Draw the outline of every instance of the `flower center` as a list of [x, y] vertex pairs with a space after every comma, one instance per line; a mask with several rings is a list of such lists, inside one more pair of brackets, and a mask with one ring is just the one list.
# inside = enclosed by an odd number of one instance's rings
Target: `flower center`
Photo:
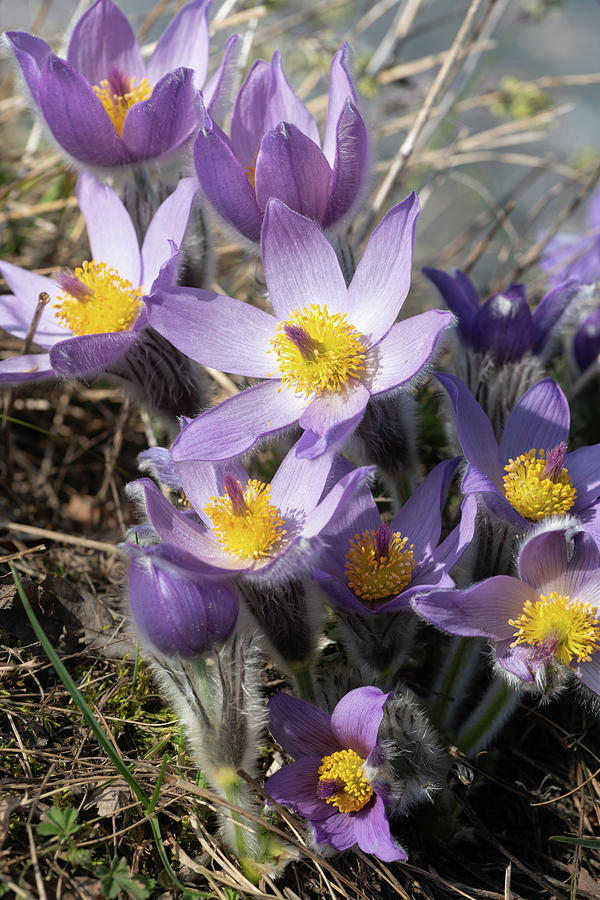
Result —
[[514, 459], [510, 459], [505, 468], [504, 482], [506, 497], [510, 504], [526, 519], [535, 520], [554, 515], [565, 515], [574, 504], [577, 493], [563, 464], [566, 453], [566, 445], [561, 443], [546, 455], [546, 451], [532, 449]]
[[129, 110], [137, 103], [150, 97], [153, 92], [146, 77], [136, 85], [136, 77], [130, 77], [126, 75], [116, 66], [112, 66], [106, 79], [102, 80], [99, 85], [94, 85], [93, 90], [98, 97], [118, 133], [122, 136], [125, 118]]
[[271, 487], [259, 481], [249, 480], [244, 490], [241, 483], [228, 473], [225, 477], [225, 494], [211, 499], [205, 510], [212, 522], [218, 542], [222, 544], [228, 553], [243, 558], [258, 558], [266, 556], [275, 545], [283, 540], [287, 533], [284, 527], [285, 521], [281, 516], [280, 510], [270, 503]]
[[304, 392], [308, 395], [315, 392], [319, 395], [323, 391], [340, 391], [349, 379], [359, 377], [359, 373], [365, 369], [365, 348], [362, 337], [347, 320], [346, 315], [342, 313], [330, 315], [326, 306], [312, 304], [294, 312], [288, 321], [278, 323], [278, 333], [271, 341], [277, 359], [284, 384], [295, 385], [295, 393]]
[[141, 287], [136, 288], [128, 281], [121, 278], [115, 270], [108, 268], [106, 264], [86, 261], [72, 273], [59, 273], [55, 280], [64, 291], [57, 298], [60, 302], [54, 305], [58, 312], [56, 316], [78, 336], [83, 335], [125, 331], [130, 329], [136, 319], [142, 304], [141, 299], [143, 295]]
[[362, 809], [369, 801], [373, 795], [373, 790], [370, 784], [363, 775], [362, 768], [365, 762], [353, 749], [337, 751], [321, 759], [321, 765], [318, 770], [319, 780], [317, 787], [317, 795], [319, 799], [324, 799], [327, 803], [335, 806], [342, 812], [356, 812]]
[[252, 156], [250, 161], [246, 168], [246, 175], [247, 179], [251, 185], [254, 190], [256, 189], [255, 183], [255, 179], [257, 159], [258, 151]]
[[515, 647], [519, 644], [546, 645], [552, 648], [557, 662], [563, 665], [569, 665], [574, 656], [578, 662], [589, 661], [593, 653], [600, 649], [600, 623], [597, 617], [598, 610], [588, 602], [583, 602], [551, 591], [550, 596], [540, 595], [540, 600], [534, 603], [528, 600], [524, 605], [522, 614], [516, 620], [508, 620], [509, 624], [516, 628], [514, 641], [511, 646]]
[[408, 539], [399, 532], [392, 533], [389, 525], [383, 524], [379, 529], [356, 534], [350, 542], [350, 548], [346, 555], [345, 569], [348, 585], [361, 600], [369, 602], [380, 600], [400, 593], [411, 581], [412, 571], [416, 564], [413, 553], [414, 544], [406, 546]]

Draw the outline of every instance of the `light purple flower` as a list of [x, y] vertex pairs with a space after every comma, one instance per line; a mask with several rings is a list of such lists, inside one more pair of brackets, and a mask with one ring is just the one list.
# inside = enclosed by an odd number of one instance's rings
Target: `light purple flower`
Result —
[[389, 211], [373, 233], [348, 289], [331, 245], [315, 223], [293, 211], [278, 200], [269, 200], [262, 231], [262, 251], [266, 280], [275, 316], [230, 297], [193, 289], [165, 290], [155, 297], [149, 314], [150, 325], [188, 356], [211, 367], [266, 380], [211, 409], [186, 426], [173, 446], [174, 459], [217, 460], [243, 454], [259, 440], [298, 422], [305, 431], [298, 445], [298, 455], [315, 458], [331, 447], [340, 447], [360, 423], [371, 395], [379, 396], [415, 379], [434, 356], [440, 337], [453, 320], [450, 312], [432, 310], [394, 324], [409, 290], [415, 222], [420, 208], [413, 194]]
[[267, 780], [265, 789], [277, 802], [289, 806], [310, 821], [314, 829], [317, 843], [330, 845], [340, 852], [357, 844], [363, 852], [372, 853], [383, 861], [404, 860], [408, 854], [392, 838], [386, 813], [385, 788], [379, 781], [376, 773], [383, 756], [378, 737], [386, 702], [393, 695], [384, 693], [375, 687], [360, 687], [346, 694], [335, 707], [331, 716], [316, 706], [280, 692], [268, 702], [269, 728], [274, 737], [296, 761], [285, 766]]
[[[197, 186], [194, 179], [181, 179], [175, 191], [158, 209], [149, 227], [140, 250], [133, 224], [124, 206], [111, 188], [102, 185], [91, 175], [83, 173], [77, 182], [77, 197], [87, 225], [93, 260], [72, 274], [60, 273], [55, 280], [41, 276], [6, 262], [0, 262], [0, 271], [14, 294], [0, 296], [0, 327], [24, 340], [36, 309], [40, 293], [45, 292], [50, 298], [34, 335], [33, 344], [42, 348], [43, 352], [30, 353], [0, 362], [0, 382], [21, 382], [57, 375], [76, 376], [105, 370], [133, 347], [147, 326], [146, 301], [153, 290], [175, 283], [177, 272], [176, 244], [181, 244]], [[104, 322], [113, 323], [110, 331], [96, 331]], [[70, 306], [67, 322], [63, 313], [65, 299]]]
[[141, 637], [162, 653], [171, 656], [193, 657], [203, 653], [213, 646], [224, 642], [233, 630], [237, 619], [239, 602], [236, 590], [222, 578], [215, 578], [212, 570], [190, 554], [173, 545], [163, 544], [142, 547], [131, 544], [124, 544], [120, 547], [131, 557], [128, 590], [130, 610]]
[[230, 139], [214, 124], [208, 110], [201, 113], [201, 129], [195, 144], [196, 169], [203, 191], [221, 217], [249, 239], [258, 241], [268, 199], [275, 196], [293, 209], [328, 228], [348, 216], [360, 198], [368, 176], [370, 159], [367, 130], [359, 110], [350, 67], [348, 44], [344, 43], [333, 59], [330, 68], [329, 101], [326, 129], [322, 149], [316, 123], [306, 107], [292, 91], [283, 72], [280, 54], [276, 51], [270, 64], [261, 60], [256, 61], [241, 88], [234, 106]]
[[[92, 167], [111, 168], [159, 158], [176, 151], [197, 132], [199, 107], [198, 92], [206, 78], [209, 42], [207, 16], [212, 0], [193, 0], [182, 8], [166, 28], [147, 62], [143, 61], [137, 39], [126, 17], [112, 0], [97, 0], [77, 22], [69, 42], [66, 60], [55, 55], [43, 40], [23, 32], [8, 32], [7, 36], [22, 71], [34, 104], [60, 147], [78, 163]], [[228, 44], [222, 64], [205, 89], [204, 102], [213, 113], [231, 84], [237, 38], [232, 38]]]
[[307, 569], [314, 553], [321, 546], [318, 537], [321, 531], [346, 505], [364, 479], [373, 472], [368, 468], [354, 470], [343, 477], [324, 494], [332, 464], [332, 454], [325, 454], [315, 461], [298, 459], [293, 447], [281, 463], [270, 485], [250, 478], [239, 460], [232, 459], [213, 464], [189, 460], [177, 464], [181, 485], [190, 506], [188, 512], [177, 509], [149, 479], [141, 479], [131, 485], [132, 495], [142, 497], [149, 522], [162, 542], [178, 546], [212, 569], [214, 574], [243, 575], [247, 578], [271, 583], [300, 576]]
[[493, 642], [497, 661], [504, 671], [524, 682], [535, 683], [539, 689], [549, 693], [562, 685], [567, 677], [576, 677], [596, 694], [600, 693], [600, 553], [593, 539], [583, 532], [550, 531], [531, 537], [522, 548], [519, 558], [519, 578], [497, 575], [465, 590], [435, 592], [412, 601], [414, 610], [444, 631], [459, 635], [484, 637]]
[[463, 493], [483, 493], [487, 506], [523, 533], [530, 531], [535, 522], [562, 528], [583, 524], [598, 538], [599, 504], [595, 502], [600, 495], [600, 444], [580, 448], [566, 454], [570, 420], [569, 405], [560, 387], [549, 377], [529, 389], [520, 399], [508, 419], [500, 443], [496, 442], [490, 422], [473, 396], [459, 379], [450, 375], [437, 375], [448, 393], [455, 411], [458, 435], [463, 452], [469, 464], [462, 483]]
[[596, 190], [592, 198], [588, 216], [588, 233], [579, 234], [559, 233], [548, 242], [540, 261], [540, 267], [546, 274], [550, 285], [557, 285], [568, 279], [576, 279], [582, 282], [594, 282], [600, 279], [600, 190]]
[[410, 600], [436, 586], [454, 586], [449, 573], [471, 542], [474, 533], [477, 504], [474, 497], [464, 499], [461, 509], [461, 521], [440, 544], [441, 513], [449, 483], [459, 461], [459, 458], [440, 463], [421, 483], [390, 523], [383, 522], [368, 486], [358, 490], [341, 515], [335, 519], [323, 530], [322, 537], [329, 546], [311, 575], [338, 607], [351, 613], [370, 615], [410, 608]]

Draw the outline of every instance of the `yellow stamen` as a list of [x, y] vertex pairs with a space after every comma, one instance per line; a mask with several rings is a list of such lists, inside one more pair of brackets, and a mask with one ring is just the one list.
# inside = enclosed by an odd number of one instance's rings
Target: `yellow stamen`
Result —
[[256, 189], [255, 182], [256, 166], [257, 154], [254, 154], [251, 158], [250, 162], [246, 167], [246, 175], [247, 179], [251, 185], [254, 190]]
[[122, 136], [125, 118], [128, 112], [136, 103], [147, 99], [152, 95], [152, 90], [146, 77], [137, 85], [135, 85], [136, 77], [128, 79], [127, 90], [122, 94], [115, 93], [108, 79], [101, 80], [100, 85], [93, 86], [94, 91], [100, 100], [118, 133]]
[[58, 311], [57, 318], [70, 328], [75, 336], [109, 332], [119, 332], [129, 330], [135, 321], [142, 305], [141, 299], [143, 295], [141, 287], [135, 287], [128, 281], [121, 278], [115, 270], [108, 268], [106, 263], [86, 262], [74, 271], [74, 278], [81, 283], [83, 299], [79, 299], [65, 291], [56, 297], [60, 302], [54, 305]]
[[532, 449], [514, 459], [510, 459], [505, 468], [504, 482], [506, 497], [510, 504], [526, 519], [535, 520], [554, 515], [565, 515], [572, 507], [576, 498], [576, 491], [568, 475], [567, 469], [563, 468], [555, 480], [543, 475], [546, 466], [545, 451]]
[[348, 586], [363, 601], [374, 601], [397, 595], [410, 583], [413, 569], [416, 564], [413, 553], [414, 543], [406, 547], [408, 539], [398, 532], [392, 534], [386, 555], [380, 555], [376, 539], [377, 531], [373, 530], [354, 535], [350, 542], [350, 548], [346, 555], [345, 568]]
[[[204, 510], [211, 520], [218, 542], [222, 544], [229, 554], [243, 558], [258, 558], [267, 556], [272, 548], [283, 540], [287, 533], [284, 527], [285, 521], [281, 516], [280, 510], [270, 503], [271, 487], [257, 480], [250, 480], [243, 491], [243, 501], [245, 508], [242, 508], [228, 492], [221, 496], [212, 498]], [[241, 483], [237, 483], [241, 493]]]
[[[318, 795], [328, 803], [334, 805], [342, 812], [356, 812], [362, 809], [369, 801], [373, 795], [373, 790], [370, 784], [363, 775], [362, 768], [365, 762], [353, 749], [337, 751], [330, 755], [322, 758], [321, 765], [318, 770], [319, 780]], [[333, 795], [327, 797], [328, 792]]]
[[365, 368], [366, 349], [362, 337], [348, 321], [344, 313], [330, 314], [326, 306], [311, 304], [295, 311], [286, 322], [280, 322], [277, 327], [278, 333], [271, 341], [278, 363], [283, 383], [295, 387], [295, 393], [305, 392], [307, 396], [315, 392], [318, 396], [324, 391], [339, 391], [351, 379], [356, 379]]
[[559, 664], [568, 666], [575, 656], [577, 662], [589, 661], [593, 653], [600, 649], [600, 623], [597, 617], [599, 611], [588, 602], [583, 602], [551, 591], [550, 596], [540, 595], [540, 600], [534, 603], [529, 600], [525, 602], [522, 614], [515, 620], [508, 620], [509, 624], [517, 629], [512, 647], [522, 644], [538, 645], [556, 642], [554, 656]]

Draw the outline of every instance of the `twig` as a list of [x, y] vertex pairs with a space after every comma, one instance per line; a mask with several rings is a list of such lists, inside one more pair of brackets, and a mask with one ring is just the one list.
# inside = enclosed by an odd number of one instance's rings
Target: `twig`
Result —
[[10, 521], [0, 520], [0, 528], [3, 528], [10, 532], [15, 532], [55, 541], [55, 542], [88, 548], [106, 552], [117, 553], [118, 551], [116, 546], [112, 544], [82, 537], [78, 537], [63, 533]]

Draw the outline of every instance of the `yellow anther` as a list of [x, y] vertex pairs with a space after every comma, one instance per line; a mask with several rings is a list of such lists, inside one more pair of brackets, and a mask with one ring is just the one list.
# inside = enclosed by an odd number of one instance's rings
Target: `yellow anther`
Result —
[[69, 276], [68, 281], [80, 288], [80, 297], [76, 297], [65, 291], [56, 297], [60, 302], [54, 305], [57, 310], [57, 318], [70, 328], [74, 335], [83, 335], [127, 331], [134, 324], [142, 305], [141, 299], [143, 295], [141, 287], [135, 287], [103, 262], [86, 262], [76, 269], [73, 276]]
[[212, 521], [217, 540], [229, 554], [243, 558], [258, 558], [267, 556], [275, 546], [283, 541], [287, 533], [284, 527], [285, 521], [281, 516], [281, 511], [270, 503], [271, 495], [271, 487], [257, 480], [249, 480], [242, 493], [240, 483], [238, 482], [244, 505], [243, 510], [228, 491], [222, 496], [212, 497], [205, 509], [206, 513]]
[[125, 118], [130, 109], [138, 102], [148, 99], [152, 93], [152, 89], [145, 77], [138, 85], [135, 84], [136, 78], [127, 79], [127, 88], [123, 94], [115, 93], [109, 79], [102, 80], [99, 85], [92, 86], [94, 91], [100, 100], [118, 133], [122, 136]]
[[382, 555], [377, 540], [378, 531], [373, 530], [354, 535], [346, 555], [345, 569], [348, 586], [362, 600], [367, 602], [380, 600], [397, 595], [410, 583], [416, 562], [413, 555], [414, 544], [407, 546], [408, 538], [397, 532], [391, 534], [386, 553]]
[[318, 796], [329, 804], [336, 806], [340, 811], [346, 813], [359, 811], [367, 804], [373, 795], [373, 789], [363, 774], [362, 768], [365, 762], [353, 749], [339, 750], [322, 759], [318, 772], [319, 777]]
[[548, 643], [555, 643], [554, 656], [558, 663], [569, 666], [574, 657], [578, 663], [588, 661], [600, 647], [600, 623], [598, 619], [598, 610], [588, 602], [583, 602], [551, 591], [550, 596], [540, 595], [540, 601], [526, 601], [521, 615], [515, 620], [508, 620], [509, 624], [515, 628], [515, 640], [511, 646], [526, 644], [536, 646]]
[[567, 469], [563, 468], [558, 477], [554, 479], [543, 474], [546, 467], [546, 454], [544, 450], [532, 449], [512, 460], [505, 467], [504, 486], [507, 500], [525, 519], [536, 520], [546, 517], [565, 515], [572, 507], [576, 498], [576, 491], [568, 475]]

